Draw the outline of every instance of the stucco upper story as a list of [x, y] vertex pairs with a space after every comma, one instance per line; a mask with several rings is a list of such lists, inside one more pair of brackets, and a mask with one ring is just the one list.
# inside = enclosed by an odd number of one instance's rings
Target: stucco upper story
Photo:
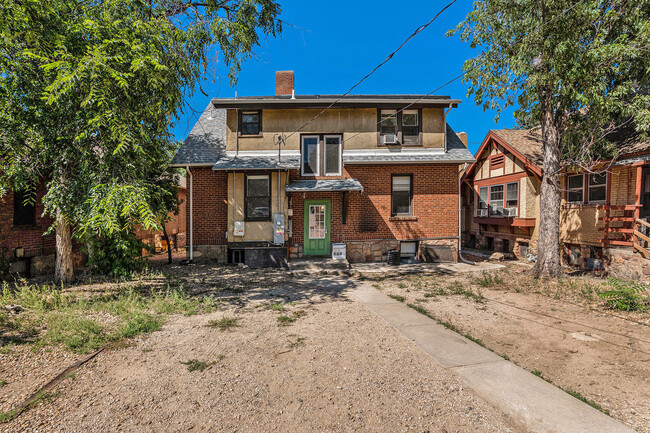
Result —
[[475, 161], [464, 142], [446, 122], [447, 112], [461, 102], [447, 97], [420, 95], [332, 95], [281, 96], [213, 99], [198, 120], [172, 161], [173, 166], [211, 166], [215, 169], [295, 169], [300, 167], [301, 149], [306, 140], [329, 137], [339, 144], [343, 164], [385, 163], [442, 163], [461, 164]]

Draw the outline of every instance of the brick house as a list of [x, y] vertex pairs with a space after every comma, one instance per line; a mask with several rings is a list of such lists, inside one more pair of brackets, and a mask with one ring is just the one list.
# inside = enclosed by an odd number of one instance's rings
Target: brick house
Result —
[[389, 249], [400, 249], [404, 255], [430, 260], [456, 260], [459, 246], [459, 173], [462, 165], [474, 161], [466, 146], [466, 135], [456, 134], [446, 122], [447, 113], [461, 102], [448, 97], [408, 95], [295, 95], [293, 71], [276, 72], [276, 94], [272, 96], [213, 99], [193, 128], [173, 160], [172, 164], [188, 170], [188, 255], [192, 258], [205, 256], [232, 263], [243, 262], [252, 266], [279, 266], [291, 259], [331, 255], [333, 243], [344, 243], [347, 249], [347, 259], [352, 262], [385, 260]]
[[[609, 137], [619, 153], [614, 161], [604, 161], [591, 173], [567, 172], [561, 177], [562, 201], [560, 228], [560, 241], [564, 246], [564, 262], [583, 268], [606, 267], [619, 262], [619, 258], [629, 259], [635, 250], [649, 257], [645, 223], [650, 215], [650, 139], [643, 140], [630, 128]], [[463, 245], [470, 248], [509, 252], [520, 258], [537, 253], [542, 165], [542, 143], [539, 129], [525, 130], [490, 130], [475, 155], [476, 160], [463, 175]]]
[[55, 234], [43, 235], [53, 222], [52, 218], [48, 216], [43, 216], [43, 205], [41, 200], [45, 192], [45, 187], [42, 182], [36, 189], [36, 199], [34, 205], [25, 205], [23, 192], [9, 192], [0, 198], [0, 259], [3, 265], [8, 266], [6, 270], [28, 276], [35, 276], [53, 272], [55, 259]]

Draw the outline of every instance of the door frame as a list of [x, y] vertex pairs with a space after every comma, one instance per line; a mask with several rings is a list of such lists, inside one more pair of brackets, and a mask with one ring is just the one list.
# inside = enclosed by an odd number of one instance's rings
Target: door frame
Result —
[[[311, 199], [307, 200], [304, 200], [303, 209], [304, 216], [303, 221], [303, 256], [329, 256], [331, 253], [331, 206], [332, 204], [330, 199]], [[309, 205], [325, 205], [325, 222], [326, 234], [325, 238], [326, 250], [325, 252], [319, 251], [315, 253], [309, 252], [307, 245], [309, 238]]]

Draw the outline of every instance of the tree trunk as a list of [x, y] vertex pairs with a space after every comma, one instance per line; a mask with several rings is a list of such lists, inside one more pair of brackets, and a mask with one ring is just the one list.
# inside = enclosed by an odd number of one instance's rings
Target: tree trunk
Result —
[[551, 93], [549, 89], [542, 93], [540, 102], [542, 106], [542, 120], [541, 124], [543, 147], [543, 173], [540, 197], [540, 227], [537, 251], [537, 261], [533, 270], [533, 274], [542, 278], [551, 278], [558, 277], [561, 273], [561, 267], [559, 237], [561, 194], [559, 179], [561, 152], [560, 144], [561, 140], [560, 134], [554, 120], [554, 115], [551, 105]]
[[56, 215], [56, 251], [55, 274], [55, 280], [58, 282], [67, 283], [72, 282], [74, 275], [73, 265], [71, 229], [67, 219], [59, 209]]
[[166, 230], [165, 222], [163, 221], [161, 225], [162, 225], [162, 229], [164, 238], [167, 245], [168, 259], [168, 264], [172, 264], [172, 252], [169, 240], [169, 237]]

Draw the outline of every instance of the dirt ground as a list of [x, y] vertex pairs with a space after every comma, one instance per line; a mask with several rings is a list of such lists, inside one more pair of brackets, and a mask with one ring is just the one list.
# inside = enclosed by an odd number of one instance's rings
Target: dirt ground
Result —
[[[104, 351], [52, 390], [52, 395], [7, 424], [0, 424], [0, 430], [11, 432], [61, 431], [77, 432], [122, 431], [327, 431], [510, 432], [526, 430], [466, 389], [459, 380], [375, 315], [342, 295], [346, 284], [356, 284], [350, 279], [338, 288], [320, 289], [317, 280], [294, 280], [281, 271], [257, 271], [197, 264], [168, 268], [169, 275], [160, 278], [159, 285], [174, 281], [195, 294], [214, 292], [224, 301], [218, 311], [204, 315], [170, 317], [161, 330], [134, 340], [130, 346]], [[0, 410], [7, 410], [77, 358], [58, 349], [43, 349], [34, 353], [20, 346], [9, 353], [0, 353], [0, 372], [9, 384], [0, 389]], [[237, 318], [237, 326], [224, 330], [206, 326], [212, 319]], [[184, 362], [194, 359], [213, 364], [203, 371], [189, 371]], [[81, 289], [98, 292], [102, 286], [95, 284]], [[285, 326], [278, 318], [287, 317]]]
[[[557, 386], [578, 392], [608, 411], [611, 416], [640, 432], [650, 432], [650, 314], [613, 312], [604, 308], [599, 299], [583, 291], [584, 287], [602, 285], [602, 280], [591, 280], [587, 277], [567, 277], [556, 287], [546, 287], [531, 282], [522, 272], [525, 268], [510, 264], [507, 269], [495, 273], [504, 283], [481, 288], [475, 275], [469, 274], [453, 276], [415, 277], [387, 280], [374, 283], [375, 287], [393, 296], [404, 296], [404, 302], [420, 305], [438, 319], [458, 328], [463, 333], [480, 340], [488, 348], [530, 371], [536, 371]], [[465, 290], [471, 290], [476, 296], [469, 296], [462, 294], [432, 296], [440, 288], [449, 287], [458, 281]], [[480, 302], [479, 290], [484, 299]]]

